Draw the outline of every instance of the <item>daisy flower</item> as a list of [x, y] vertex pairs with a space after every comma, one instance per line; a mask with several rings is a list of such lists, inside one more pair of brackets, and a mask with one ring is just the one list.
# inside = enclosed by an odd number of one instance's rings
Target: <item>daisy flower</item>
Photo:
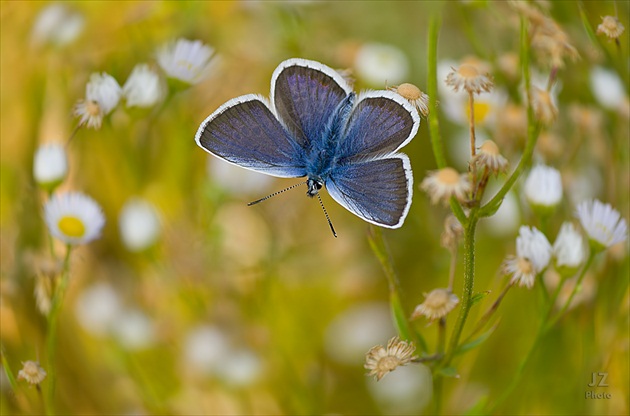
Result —
[[459, 298], [448, 289], [439, 288], [433, 290], [427, 294], [425, 294], [425, 301], [416, 307], [410, 319], [414, 319], [422, 315], [431, 321], [442, 318], [452, 311], [459, 302]]
[[429, 172], [421, 184], [421, 189], [427, 192], [431, 199], [431, 203], [435, 204], [441, 201], [446, 204], [449, 200], [451, 196], [455, 196], [459, 201], [464, 201], [471, 189], [471, 185], [466, 174], [460, 174], [453, 168], [448, 167], [438, 170]]
[[210, 69], [212, 59], [215, 55], [215, 49], [198, 40], [193, 41], [181, 38], [163, 45], [157, 52], [157, 60], [159, 65], [169, 78], [173, 78], [190, 85], [196, 84], [203, 80], [207, 75]]
[[85, 244], [99, 237], [105, 221], [103, 213], [100, 207], [93, 199], [79, 192], [69, 192], [67, 193], [54, 195], [46, 204], [44, 208], [44, 214], [46, 223], [51, 234], [55, 237], [67, 244], [72, 245]]
[[380, 345], [375, 346], [370, 349], [366, 355], [366, 362], [364, 366], [369, 371], [368, 376], [375, 376], [377, 382], [386, 374], [394, 370], [400, 366], [404, 366], [416, 358], [413, 354], [415, 350], [415, 346], [410, 342], [402, 341], [397, 337], [393, 337], [388, 343], [386, 348]]
[[611, 205], [603, 203], [598, 200], [584, 201], [577, 206], [576, 214], [582, 226], [588, 235], [592, 247], [597, 251], [601, 251], [618, 243], [625, 241], [627, 237], [627, 224], [625, 219], [621, 218], [620, 213], [611, 207]]
[[520, 286], [532, 287], [536, 276], [547, 267], [550, 261], [552, 253], [552, 248], [544, 234], [534, 227], [521, 226], [516, 243], [516, 256], [511, 256], [503, 263], [503, 270], [504, 274], [512, 274], [512, 282], [518, 282]]
[[138, 64], [133, 69], [129, 77], [122, 88], [122, 93], [126, 100], [127, 107], [150, 107], [154, 105], [159, 101], [163, 94], [160, 78], [158, 73], [152, 69], [146, 64]]
[[68, 171], [68, 164], [64, 146], [56, 143], [41, 145], [37, 150], [34, 157], [33, 170], [34, 177], [37, 183], [44, 189], [52, 190], [64, 180]]
[[119, 228], [122, 240], [126, 248], [133, 252], [139, 252], [153, 245], [159, 237], [161, 230], [160, 219], [154, 206], [150, 202], [135, 198], [128, 201], [122, 209], [119, 218]]
[[103, 118], [113, 110], [118, 104], [122, 95], [122, 89], [116, 80], [111, 75], [104, 73], [92, 73], [86, 88], [86, 94], [84, 99], [77, 102], [74, 108], [74, 115], [80, 118], [79, 125], [85, 124], [89, 127], [97, 129], [101, 126]]
[[375, 86], [382, 85], [388, 82], [395, 84], [399, 83], [407, 77], [409, 70], [409, 63], [405, 54], [398, 48], [392, 45], [377, 43], [366, 43], [360, 47], [355, 57], [354, 66], [358, 77], [370, 85]]
[[585, 259], [585, 251], [584, 242], [582, 236], [575, 228], [573, 224], [565, 221], [562, 225], [559, 233], [553, 246], [553, 254], [555, 261], [556, 270], [563, 275], [567, 276], [573, 274]]
[[526, 180], [524, 190], [526, 199], [535, 210], [544, 212], [557, 206], [561, 202], [563, 190], [560, 172], [554, 168], [543, 165], [536, 165], [530, 172]]

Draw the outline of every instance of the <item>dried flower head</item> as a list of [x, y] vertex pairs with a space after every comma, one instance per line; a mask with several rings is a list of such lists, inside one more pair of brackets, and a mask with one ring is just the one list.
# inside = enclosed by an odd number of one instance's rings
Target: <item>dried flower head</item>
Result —
[[499, 149], [495, 142], [487, 139], [480, 147], [477, 153], [473, 159], [473, 162], [479, 166], [488, 168], [489, 171], [496, 174], [506, 171], [508, 163], [507, 159], [500, 154]]
[[422, 190], [426, 191], [429, 195], [431, 199], [431, 203], [435, 204], [441, 201], [445, 204], [447, 204], [451, 196], [455, 196], [458, 200], [463, 202], [472, 188], [467, 175], [458, 173], [455, 169], [449, 167], [438, 170], [430, 171], [420, 185]]
[[387, 87], [388, 90], [396, 92], [411, 103], [423, 116], [427, 117], [429, 113], [429, 106], [428, 108], [429, 99], [428, 95], [423, 92], [416, 86], [412, 84], [408, 83], [404, 83], [397, 86]]
[[39, 364], [39, 362], [28, 360], [30, 361], [23, 362], [23, 367], [18, 373], [18, 380], [26, 380], [29, 384], [33, 385], [37, 385], [41, 383], [46, 377], [47, 373]]
[[612, 39], [617, 39], [624, 32], [625, 28], [617, 18], [613, 16], [603, 16], [602, 19], [602, 23], [598, 25], [597, 30], [597, 34], [603, 34], [607, 36]]
[[551, 125], [556, 119], [558, 115], [558, 110], [549, 91], [533, 86], [531, 91], [532, 105], [536, 118], [542, 123], [546, 125]]
[[441, 236], [441, 245], [446, 248], [452, 251], [456, 250], [457, 246], [463, 235], [464, 231], [463, 227], [459, 221], [454, 215], [450, 214], [446, 218], [444, 222], [444, 230]]
[[541, 62], [547, 64], [551, 67], [558, 68], [563, 68], [566, 59], [573, 61], [577, 60], [579, 57], [577, 50], [569, 41], [568, 35], [551, 19], [547, 19], [547, 23], [534, 32], [531, 44], [532, 48]]
[[482, 92], [490, 92], [493, 87], [493, 83], [489, 76], [481, 72], [477, 66], [466, 63], [465, 62], [456, 69], [452, 67], [452, 71], [447, 76], [445, 83], [449, 86], [456, 92], [462, 89], [470, 93], [480, 94]]
[[386, 348], [380, 345], [372, 347], [366, 354], [366, 361], [364, 367], [369, 371], [368, 376], [375, 376], [377, 382], [386, 374], [394, 370], [400, 366], [404, 366], [416, 358], [413, 354], [415, 350], [415, 346], [410, 342], [401, 340], [397, 337], [393, 337], [388, 343]]
[[424, 316], [431, 321], [442, 318], [452, 311], [459, 302], [458, 297], [452, 293], [450, 289], [439, 288], [433, 290], [427, 294], [425, 294], [425, 301], [416, 307], [410, 319], [415, 319], [421, 316]]

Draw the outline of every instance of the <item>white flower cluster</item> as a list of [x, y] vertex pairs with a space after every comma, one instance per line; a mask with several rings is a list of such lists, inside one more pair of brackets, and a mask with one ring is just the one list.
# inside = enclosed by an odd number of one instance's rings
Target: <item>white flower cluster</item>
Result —
[[[106, 73], [93, 73], [90, 77], [86, 89], [85, 98], [78, 101], [74, 108], [74, 115], [79, 118], [79, 124], [96, 129], [101, 127], [103, 119], [114, 110], [123, 98], [127, 107], [150, 108], [162, 100], [166, 91], [165, 83], [157, 69], [149, 64], [143, 63], [135, 66], [122, 88], [114, 77]], [[215, 54], [213, 48], [204, 44], [200, 41], [191, 41], [184, 39], [179, 39], [162, 46], [157, 53], [157, 62], [166, 77], [178, 80], [180, 84], [191, 85], [199, 82], [209, 74]]]

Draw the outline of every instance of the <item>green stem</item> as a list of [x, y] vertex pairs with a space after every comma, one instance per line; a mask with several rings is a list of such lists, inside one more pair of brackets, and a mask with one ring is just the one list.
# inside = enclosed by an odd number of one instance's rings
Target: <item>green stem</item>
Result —
[[467, 317], [471, 307], [474, 284], [475, 254], [475, 233], [478, 220], [477, 213], [477, 209], [473, 208], [470, 213], [469, 220], [464, 232], [464, 286], [462, 296], [462, 301], [460, 311], [454, 328], [450, 340], [449, 346], [443, 364], [445, 367], [449, 364], [458, 346]]
[[492, 215], [497, 210], [506, 194], [512, 187], [526, 166], [530, 164], [541, 126], [535, 122], [531, 103], [530, 90], [531, 78], [529, 66], [529, 39], [527, 33], [527, 27], [525, 19], [521, 18], [521, 64], [527, 97], [527, 117], [528, 121], [527, 134], [527, 141], [523, 155], [517, 166], [508, 179], [494, 197], [487, 203], [483, 206], [479, 212], [479, 217], [484, 217]]
[[2, 366], [9, 381], [12, 390], [15, 391], [17, 388], [17, 383], [13, 373], [8, 363], [8, 361], [6, 357], [6, 353], [4, 349], [4, 346], [0, 344], [0, 357], [2, 365]]
[[55, 363], [58, 331], [57, 332], [59, 314], [67, 287], [69, 278], [69, 263], [72, 246], [68, 245], [63, 264], [62, 274], [58, 283], [55, 289], [50, 312], [48, 316], [48, 331], [46, 343], [48, 368], [48, 382], [47, 397], [45, 402], [46, 406], [46, 413], [49, 415], [55, 413], [53, 404], [56, 384], [56, 367]]
[[429, 113], [428, 117], [429, 125], [429, 132], [434, 156], [436, 161], [437, 167], [441, 169], [447, 166], [445, 155], [444, 146], [440, 135], [437, 105], [438, 88], [437, 87], [437, 49], [441, 20], [439, 13], [436, 13], [431, 16], [429, 24], [428, 45], [427, 89], [429, 97]]
[[565, 313], [569, 307], [575, 296], [580, 288], [582, 281], [586, 274], [586, 272], [591, 265], [595, 256], [596, 252], [592, 248], [587, 260], [579, 275], [575, 285], [569, 297], [565, 303], [555, 317], [548, 321], [546, 328], [547, 330], [552, 328], [557, 322]]
[[497, 409], [510, 395], [518, 385], [523, 375], [524, 371], [539, 343], [545, 334], [552, 329], [559, 319], [565, 313], [574, 297], [582, 280], [591, 264], [594, 257], [594, 253], [592, 250], [588, 259], [581, 271], [574, 288], [567, 301], [555, 317], [550, 319], [553, 308], [565, 279], [558, 284], [549, 300], [546, 310], [543, 315], [537, 334], [531, 347], [525, 357], [521, 362], [509, 386], [491, 407], [487, 411], [488, 414], [493, 414]]
[[423, 353], [427, 351], [427, 346], [423, 337], [415, 331], [412, 330], [402, 305], [398, 280], [394, 269], [392, 260], [380, 227], [371, 226], [368, 238], [370, 246], [381, 264], [388, 282], [390, 305], [394, 322], [400, 335], [403, 340], [413, 340]]

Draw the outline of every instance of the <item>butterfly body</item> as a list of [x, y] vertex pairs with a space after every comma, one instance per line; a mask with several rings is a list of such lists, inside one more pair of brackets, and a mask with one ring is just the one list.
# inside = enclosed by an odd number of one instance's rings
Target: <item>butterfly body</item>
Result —
[[202, 122], [196, 136], [197, 143], [208, 152], [238, 166], [279, 177], [307, 177], [307, 196], [314, 197], [324, 186], [336, 201], [356, 215], [371, 223], [394, 229], [402, 225], [411, 204], [413, 178], [408, 156], [396, 152], [415, 136], [419, 123], [419, 117], [415, 109], [401, 97], [391, 91], [368, 91], [357, 95], [336, 71], [317, 62], [300, 59], [290, 59], [280, 64], [273, 74], [270, 102], [260, 96], [251, 94], [230, 100]]

